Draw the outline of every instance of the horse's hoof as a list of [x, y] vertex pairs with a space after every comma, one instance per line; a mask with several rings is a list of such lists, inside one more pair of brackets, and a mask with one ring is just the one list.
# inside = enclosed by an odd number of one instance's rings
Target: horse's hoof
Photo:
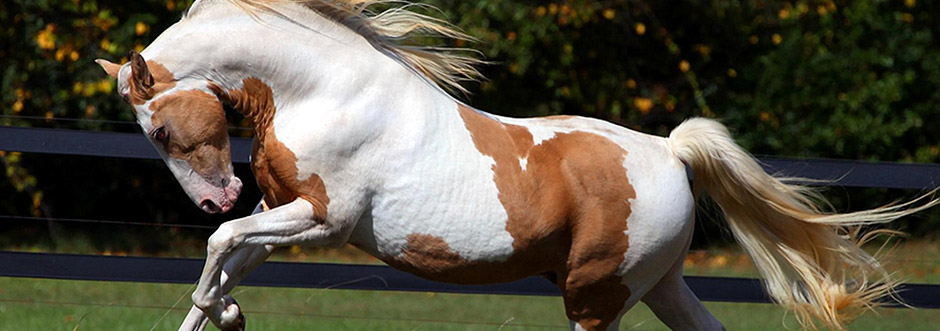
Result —
[[246, 319], [244, 315], [240, 310], [240, 308], [235, 300], [229, 296], [225, 296], [223, 299], [226, 305], [222, 318], [222, 326], [219, 330], [226, 331], [245, 331]]
[[243, 313], [239, 313], [233, 326], [234, 328], [231, 330], [236, 331], [244, 331], [246, 328], [246, 321], [245, 317]]

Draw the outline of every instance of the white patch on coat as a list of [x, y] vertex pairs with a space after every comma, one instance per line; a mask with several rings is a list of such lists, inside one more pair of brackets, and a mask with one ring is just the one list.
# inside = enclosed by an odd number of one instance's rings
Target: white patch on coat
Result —
[[452, 250], [468, 261], [504, 261], [513, 253], [512, 244], [514, 240], [506, 229], [508, 215], [500, 201], [493, 168], [496, 161], [478, 151], [467, 128], [456, 108], [455, 102], [435, 116], [439, 124], [434, 138], [416, 146], [402, 146], [400, 153], [406, 162], [394, 162], [394, 174], [386, 183], [386, 189], [376, 197], [373, 213], [374, 220], [373, 225], [379, 253], [385, 256], [398, 256], [407, 245], [407, 237], [412, 234], [428, 234], [443, 239]]
[[[627, 220], [627, 229], [624, 233], [629, 236], [629, 245], [625, 255], [625, 259], [618, 271], [634, 295], [642, 295], [655, 285], [685, 250], [685, 244], [691, 235], [695, 205], [683, 163], [674, 156], [665, 144], [665, 139], [622, 129], [626, 134], [616, 137], [628, 152], [624, 160], [627, 177], [634, 189], [636, 197], [630, 200], [631, 213]], [[662, 261], [662, 263], [651, 264], [647, 261]]]

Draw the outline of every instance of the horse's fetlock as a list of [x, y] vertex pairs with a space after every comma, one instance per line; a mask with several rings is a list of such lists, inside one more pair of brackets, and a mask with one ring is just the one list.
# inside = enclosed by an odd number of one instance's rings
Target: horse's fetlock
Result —
[[195, 306], [201, 310], [205, 311], [211, 308], [217, 301], [210, 297], [197, 292], [194, 292], [191, 297], [192, 301]]

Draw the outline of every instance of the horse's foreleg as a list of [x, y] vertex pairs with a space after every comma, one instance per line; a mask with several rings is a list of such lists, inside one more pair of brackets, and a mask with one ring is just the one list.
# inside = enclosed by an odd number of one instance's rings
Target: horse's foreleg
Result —
[[221, 283], [222, 279], [223, 264], [231, 257], [238, 248], [247, 246], [308, 244], [321, 245], [333, 243], [342, 238], [341, 229], [315, 218], [313, 204], [300, 198], [292, 202], [262, 213], [223, 223], [208, 241], [206, 263], [198, 285], [192, 296], [194, 304], [221, 330], [244, 330], [244, 319], [238, 306], [230, 296], [223, 296], [225, 291]]
[[[241, 248], [224, 264], [221, 282], [223, 290], [223, 294], [228, 294], [245, 276], [262, 263], [273, 252], [274, 246], [254, 246]], [[196, 306], [192, 306], [189, 312], [179, 328], [180, 331], [201, 331], [205, 329], [209, 321], [205, 313]], [[267, 209], [262, 200], [256, 207], [251, 214], [259, 214]]]
[[[238, 250], [225, 263], [222, 274], [221, 283], [223, 295], [227, 294], [242, 280], [253, 270], [267, 259], [276, 247], [269, 245], [262, 246], [256, 246], [244, 247]], [[208, 322], [208, 318], [202, 310], [194, 305], [178, 329], [181, 331], [200, 331], [204, 330]]]

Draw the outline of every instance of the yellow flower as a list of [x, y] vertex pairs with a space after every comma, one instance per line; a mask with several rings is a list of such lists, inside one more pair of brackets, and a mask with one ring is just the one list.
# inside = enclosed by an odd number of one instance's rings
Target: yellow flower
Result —
[[643, 35], [646, 33], [646, 28], [645, 24], [641, 23], [636, 23], [635, 26], [635, 30], [637, 34], [642, 36]]
[[805, 14], [809, 11], [809, 7], [807, 4], [801, 3], [797, 5], [797, 9], [801, 14]]
[[700, 45], [695, 45], [694, 48], [701, 54], [705, 56], [708, 56], [712, 50], [710, 46], [706, 45], [698, 44]]
[[85, 84], [82, 93], [83, 96], [88, 97], [93, 96], [97, 91], [98, 86], [95, 84], [89, 83], [91, 84]]
[[780, 44], [782, 41], [782, 37], [778, 34], [776, 33], [772, 35], [772, 42], [776, 45]]
[[651, 99], [647, 98], [637, 97], [638, 98], [634, 98], [634, 106], [644, 115], [648, 114], [650, 110], [651, 110], [653, 106], [653, 102]]
[[69, 57], [72, 62], [74, 62], [78, 60], [80, 56], [80, 55], [76, 50], [75, 52], [74, 50], [70, 52]]
[[64, 49], [58, 49], [55, 54], [55, 59], [60, 62], [63, 61], [64, 61], [66, 50]]
[[35, 39], [38, 45], [41, 49], [50, 50], [55, 48], [56, 37], [54, 33], [55, 26], [52, 24], [48, 24], [45, 28], [36, 35]]
[[539, 16], [543, 16], [546, 14], [547, 10], [544, 6], [538, 6], [536, 10], [536, 14]]
[[735, 78], [737, 75], [737, 73], [735, 69], [731, 68], [729, 68], [727, 72], [727, 75], [732, 78]]
[[778, 13], [778, 17], [783, 20], [785, 20], [790, 17], [790, 13], [788, 9], [781, 9]]
[[684, 73], [689, 71], [690, 69], [690, 65], [688, 61], [684, 60], [682, 60], [679, 64], [679, 69]]
[[40, 192], [34, 192], [32, 196], [33, 208], [39, 208], [42, 202], [43, 198], [43, 194], [40, 190]]
[[147, 32], [148, 28], [148, 27], [145, 23], [138, 21], [135, 26], [135, 31], [136, 35], [140, 36]]
[[676, 107], [676, 102], [673, 100], [667, 100], [665, 103], [665, 108], [670, 112], [674, 111]]
[[912, 14], [910, 13], [904, 13], [902, 16], [902, 20], [907, 23], [912, 23], [914, 20], [914, 18]]
[[916, 0], [905, 0], [905, 4], [908, 8], [912, 8], [912, 7], [916, 6]]
[[612, 9], [608, 8], [603, 11], [603, 17], [604, 17], [609, 20], [613, 20], [615, 17], [616, 13], [614, 9]]
[[22, 101], [18, 100], [13, 104], [12, 109], [14, 113], [18, 113], [23, 110], [24, 105]]
[[105, 93], [109, 93], [111, 92], [113, 88], [113, 84], [111, 79], [110, 78], [106, 78], [99, 81], [98, 80], [97, 86], [98, 84], [97, 89]]
[[726, 266], [728, 264], [728, 260], [727, 256], [723, 255], [718, 255], [709, 260], [709, 266], [712, 267], [718, 267], [718, 268]]

